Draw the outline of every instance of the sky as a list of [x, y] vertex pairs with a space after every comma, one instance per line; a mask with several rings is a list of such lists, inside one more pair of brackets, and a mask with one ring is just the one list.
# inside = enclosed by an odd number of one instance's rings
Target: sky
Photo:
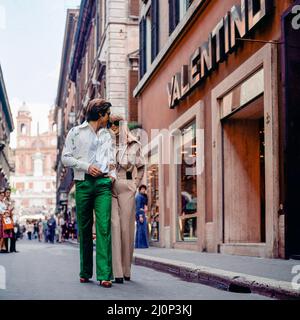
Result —
[[[37, 123], [40, 122], [40, 133], [47, 131], [48, 117], [48, 112], [55, 102], [58, 81], [66, 18], [66, 10], [69, 8], [77, 8], [80, 4], [80, 0], [0, 0], [0, 61], [10, 104], [14, 118], [14, 123], [16, 127], [15, 117], [18, 109], [23, 102], [26, 102], [32, 114], [33, 120], [32, 131], [36, 133]], [[15, 131], [11, 136], [11, 147], [15, 147]]]

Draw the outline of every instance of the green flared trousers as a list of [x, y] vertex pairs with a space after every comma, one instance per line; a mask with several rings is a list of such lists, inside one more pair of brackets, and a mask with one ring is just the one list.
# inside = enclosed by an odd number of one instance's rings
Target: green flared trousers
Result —
[[86, 174], [84, 181], [76, 181], [76, 206], [80, 245], [80, 277], [90, 279], [93, 275], [93, 241], [92, 237], [93, 219], [93, 213], [95, 210], [96, 226], [96, 273], [98, 281], [112, 279], [112, 258], [111, 235], [111, 216], [112, 194], [112, 183], [110, 178], [95, 178]]

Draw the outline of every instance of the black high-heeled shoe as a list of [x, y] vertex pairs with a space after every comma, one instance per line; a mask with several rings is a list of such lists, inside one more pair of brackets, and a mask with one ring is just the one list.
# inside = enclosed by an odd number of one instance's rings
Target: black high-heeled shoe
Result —
[[124, 283], [124, 279], [122, 278], [115, 278], [114, 281], [114, 283], [123, 284]]

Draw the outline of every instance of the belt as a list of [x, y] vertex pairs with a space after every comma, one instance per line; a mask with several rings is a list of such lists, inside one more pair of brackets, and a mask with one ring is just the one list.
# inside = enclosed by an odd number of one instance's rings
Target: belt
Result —
[[91, 179], [105, 178], [109, 178], [107, 174], [103, 174], [97, 177], [95, 177], [89, 174], [85, 174], [85, 179], [89, 178], [89, 179], [93, 178]]
[[133, 180], [132, 173], [133, 172], [125, 172], [123, 173], [117, 173], [117, 177], [120, 179]]

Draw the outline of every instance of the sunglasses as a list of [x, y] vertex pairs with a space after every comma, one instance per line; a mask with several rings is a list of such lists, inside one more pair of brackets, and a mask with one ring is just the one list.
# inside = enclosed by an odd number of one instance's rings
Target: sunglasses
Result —
[[113, 124], [111, 125], [117, 126], [118, 127], [120, 123], [120, 121], [115, 121], [111, 123]]

